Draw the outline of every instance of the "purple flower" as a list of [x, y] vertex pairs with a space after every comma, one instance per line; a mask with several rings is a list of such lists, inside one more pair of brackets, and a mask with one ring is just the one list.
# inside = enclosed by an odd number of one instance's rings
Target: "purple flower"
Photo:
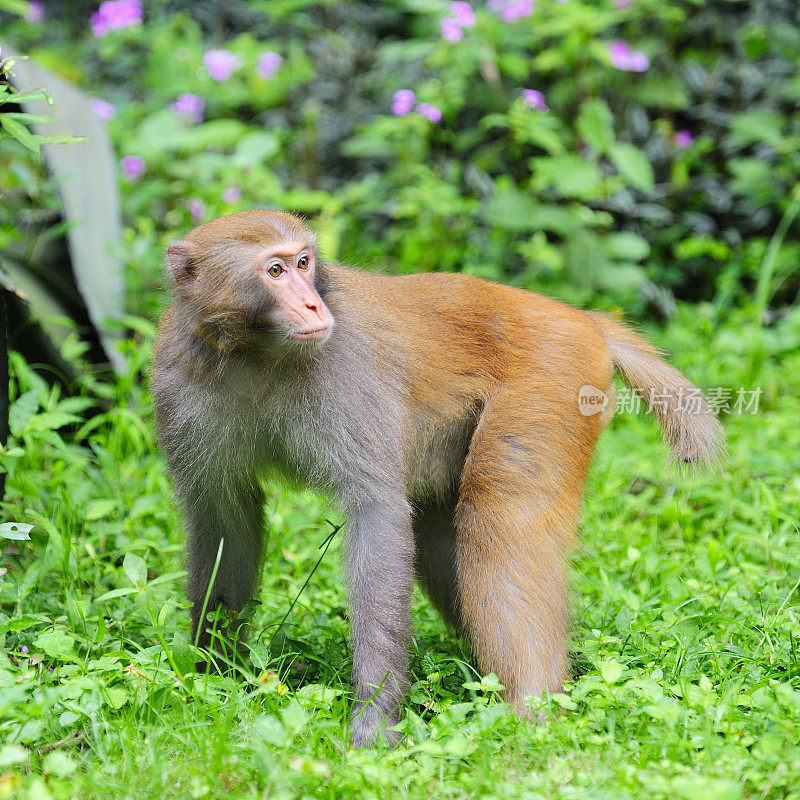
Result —
[[124, 177], [131, 182], [135, 182], [139, 180], [146, 171], [146, 162], [141, 156], [133, 155], [127, 155], [121, 159], [120, 164]]
[[535, 5], [534, 0], [491, 0], [488, 7], [497, 12], [502, 20], [507, 23], [513, 23], [531, 16]]
[[680, 149], [685, 149], [692, 145], [694, 141], [694, 136], [688, 131], [683, 130], [679, 131], [676, 131], [673, 137], [673, 144]]
[[633, 4], [633, 0], [613, 0], [614, 7], [618, 10], [626, 10], [632, 8]]
[[24, 17], [25, 21], [31, 24], [36, 24], [42, 21], [44, 14], [44, 8], [43, 3], [38, 0], [30, 0]]
[[203, 62], [209, 71], [212, 79], [219, 82], [223, 82], [229, 79], [242, 65], [241, 59], [237, 56], [229, 51], [224, 49], [213, 49], [206, 52], [203, 58]]
[[275, 74], [283, 63], [283, 57], [275, 51], [265, 51], [259, 55], [256, 67], [256, 74], [261, 78], [265, 80], [270, 80]]
[[415, 93], [409, 89], [402, 89], [395, 92], [393, 96], [393, 101], [391, 109], [393, 114], [400, 116], [407, 115], [413, 108], [416, 98]]
[[645, 72], [649, 67], [649, 60], [646, 54], [640, 51], [631, 50], [628, 44], [622, 40], [616, 40], [609, 46], [609, 53], [612, 65], [619, 70], [635, 72]]
[[463, 28], [470, 28], [475, 25], [476, 19], [474, 11], [470, 3], [463, 0], [454, 0], [451, 4], [451, 11], [457, 23]]
[[523, 89], [521, 95], [524, 101], [533, 109], [544, 112], [549, 110], [549, 108], [545, 101], [544, 96], [540, 91], [533, 89]]
[[142, 4], [141, 0], [105, 0], [91, 17], [90, 22], [94, 36], [100, 38], [105, 36], [112, 30], [125, 28], [140, 25], [143, 19]]
[[116, 115], [117, 111], [115, 106], [111, 103], [100, 98], [94, 97], [90, 102], [93, 113], [100, 119], [106, 121], [113, 119]]
[[27, 655], [29, 652], [29, 650], [27, 646], [26, 645], [22, 645], [20, 648], [20, 649], [22, 653]]
[[178, 97], [172, 104], [172, 109], [177, 115], [186, 119], [194, 123], [198, 123], [203, 120], [206, 103], [205, 99], [199, 95], [192, 93], [182, 93]]
[[227, 204], [237, 204], [241, 199], [243, 194], [242, 189], [236, 186], [232, 186], [225, 189], [222, 194], [222, 200]]
[[463, 38], [463, 31], [457, 20], [452, 18], [447, 17], [441, 19], [441, 29], [443, 38], [451, 42], [457, 42]]
[[430, 104], [423, 102], [417, 106], [416, 111], [421, 115], [425, 117], [434, 123], [438, 123], [442, 117], [442, 111]]
[[206, 213], [206, 206], [200, 199], [192, 199], [187, 202], [187, 206], [189, 210], [192, 222], [195, 224], [199, 224], [203, 219]]

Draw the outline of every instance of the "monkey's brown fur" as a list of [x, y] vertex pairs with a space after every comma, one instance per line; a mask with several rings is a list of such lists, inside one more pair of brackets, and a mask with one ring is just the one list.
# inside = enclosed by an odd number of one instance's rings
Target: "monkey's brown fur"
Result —
[[[185, 513], [188, 530], [189, 594], [195, 605], [195, 627], [221, 536], [226, 543], [211, 601], [240, 609], [255, 589], [263, 521], [257, 476], [271, 466], [339, 497], [350, 518], [347, 545], [357, 706], [351, 733], [356, 744], [368, 742], [398, 719], [398, 707], [407, 686], [410, 590], [414, 572], [444, 616], [470, 636], [482, 671], [497, 673], [509, 701], [524, 714], [526, 697], [559, 689], [567, 676], [568, 599], [563, 561], [573, 543], [583, 487], [596, 440], [613, 412], [612, 372], [616, 369], [650, 404], [677, 459], [690, 462], [711, 458], [722, 446], [723, 432], [703, 398], [693, 413], [681, 410], [680, 397], [697, 389], [628, 328], [604, 316], [580, 311], [537, 294], [461, 275], [431, 274], [392, 277], [318, 263], [315, 282], [336, 323], [327, 340], [315, 345], [287, 341], [270, 321], [269, 293], [250, 276], [254, 250], [299, 238], [313, 247], [313, 236], [295, 216], [266, 211], [237, 214], [207, 223], [170, 250], [177, 291], [159, 332], [153, 377], [158, 429]], [[606, 412], [584, 417], [578, 410], [579, 389], [589, 384], [611, 398]]]

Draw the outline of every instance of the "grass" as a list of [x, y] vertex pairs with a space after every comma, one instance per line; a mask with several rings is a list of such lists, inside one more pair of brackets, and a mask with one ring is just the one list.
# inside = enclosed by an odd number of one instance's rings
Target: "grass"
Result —
[[[13, 360], [14, 436], [1, 461], [9, 473], [2, 520], [35, 526], [29, 530], [4, 528], [5, 540], [0, 586], [0, 797], [119, 798], [379, 797], [390, 792], [407, 798], [454, 797], [681, 798], [685, 800], [800, 797], [800, 412], [800, 326], [792, 316], [766, 332], [750, 328], [746, 313], [713, 332], [702, 310], [686, 311], [659, 339], [702, 386], [762, 386], [759, 414], [727, 415], [730, 458], [719, 472], [685, 478], [664, 469], [665, 452], [649, 419], [620, 414], [603, 437], [592, 470], [582, 519], [582, 543], [571, 572], [574, 597], [573, 681], [564, 693], [541, 700], [549, 721], [537, 728], [518, 723], [499, 699], [494, 679], [477, 675], [469, 647], [442, 624], [420, 593], [414, 596], [413, 682], [404, 724], [408, 743], [394, 751], [352, 751], [345, 747], [350, 662], [344, 585], [340, 572], [339, 535], [322, 551], [339, 513], [315, 495], [273, 489], [269, 496], [270, 538], [252, 633], [253, 670], [242, 681], [194, 675], [183, 584], [181, 536], [162, 462], [155, 449], [144, 371], [149, 360], [150, 330], [129, 346], [131, 374], [110, 385], [86, 377], [76, 398], [63, 398], [18, 358]], [[764, 356], [754, 368], [747, 349], [756, 335]], [[104, 412], [92, 401], [99, 396], [109, 404]]]

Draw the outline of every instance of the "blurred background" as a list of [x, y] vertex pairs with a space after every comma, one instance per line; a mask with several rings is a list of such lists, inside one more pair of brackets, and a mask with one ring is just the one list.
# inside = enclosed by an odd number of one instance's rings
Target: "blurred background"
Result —
[[[18, 64], [17, 90], [49, 87], [55, 115], [65, 100], [37, 66], [75, 86], [110, 133], [114, 158], [101, 163], [97, 138], [57, 146], [66, 178], [54, 182], [54, 166], [14, 140], [7, 124], [0, 142], [0, 252], [47, 282], [76, 253], [63, 245], [67, 230], [91, 231], [90, 220], [66, 218], [58, 184], [87, 182], [80, 168], [114, 170], [109, 183], [119, 187], [123, 227], [107, 240], [108, 271], [123, 270], [125, 312], [154, 319], [163, 305], [162, 255], [167, 241], [206, 219], [252, 206], [285, 208], [306, 215], [319, 232], [325, 257], [392, 272], [457, 270], [541, 291], [583, 306], [624, 309], [633, 317], [663, 321], [676, 315], [676, 300], [695, 304], [698, 314], [713, 321], [739, 307], [768, 326], [791, 314], [800, 286], [800, 228], [796, 223], [800, 153], [800, 6], [792, 0], [497, 0], [469, 3], [410, 0], [375, 2], [112, 0], [108, 2], [0, 0], [0, 47], [32, 59]], [[92, 292], [114, 293], [99, 275], [68, 297], [67, 274], [61, 286], [47, 289], [61, 299], [61, 311], [85, 325]], [[61, 131], [86, 136], [86, 124]]]

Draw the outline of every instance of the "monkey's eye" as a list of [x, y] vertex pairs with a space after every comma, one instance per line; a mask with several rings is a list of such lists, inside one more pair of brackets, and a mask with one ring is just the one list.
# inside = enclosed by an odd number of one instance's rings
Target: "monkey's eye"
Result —
[[272, 263], [268, 268], [268, 273], [271, 277], [276, 278], [283, 272], [283, 267], [278, 263]]
[[305, 254], [298, 259], [297, 264], [298, 268], [304, 270], [308, 268], [309, 264], [309, 256]]

